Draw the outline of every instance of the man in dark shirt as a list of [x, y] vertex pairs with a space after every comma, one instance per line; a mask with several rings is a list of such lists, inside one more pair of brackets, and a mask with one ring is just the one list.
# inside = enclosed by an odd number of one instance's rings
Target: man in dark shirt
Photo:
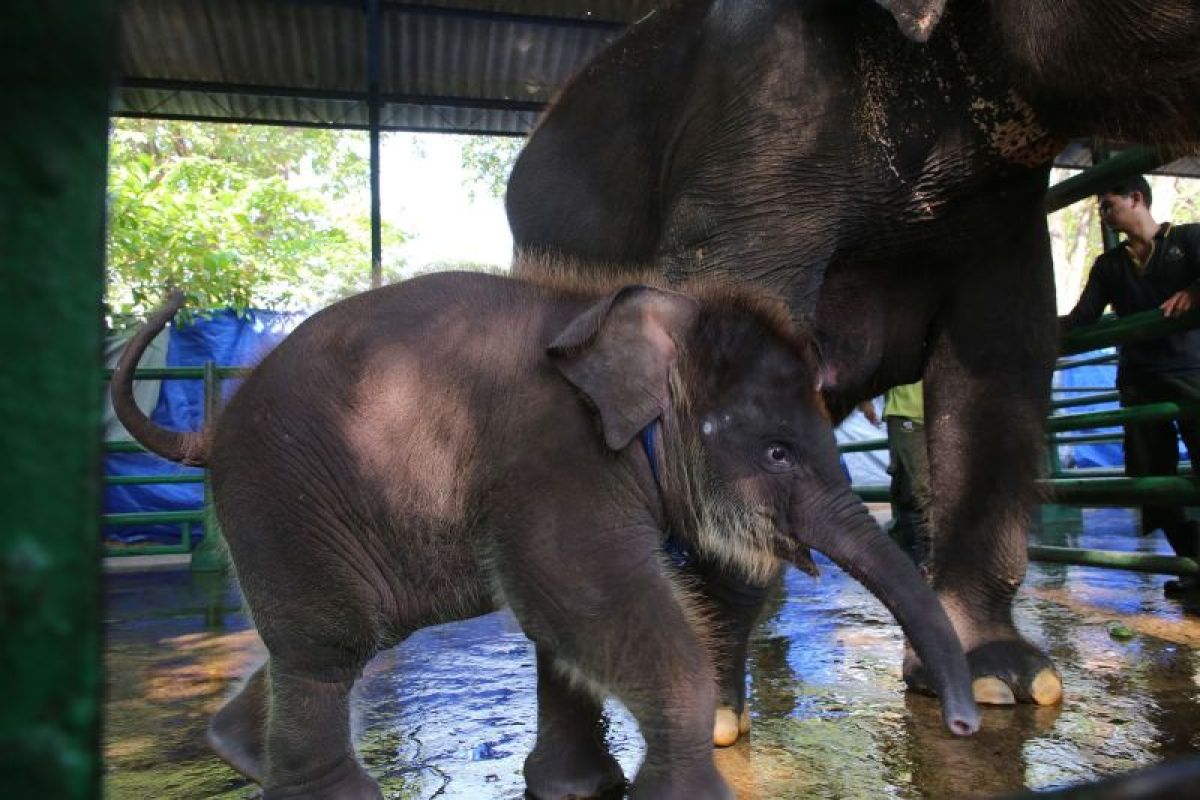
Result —
[[[1109, 304], [1119, 317], [1160, 307], [1166, 316], [1177, 316], [1200, 306], [1200, 225], [1158, 224], [1151, 215], [1151, 189], [1143, 177], [1135, 177], [1099, 195], [1101, 217], [1108, 227], [1126, 235], [1125, 241], [1096, 259], [1076, 308], [1060, 320], [1063, 330], [1094, 323]], [[1200, 404], [1200, 329], [1192, 329], [1149, 341], [1120, 346], [1117, 384], [1122, 407], [1161, 402]], [[1188, 417], [1180, 419], [1125, 423], [1126, 473], [1132, 476], [1175, 476], [1178, 465], [1177, 430], [1195, 466], [1200, 465], [1200, 419]], [[1143, 533], [1161, 528], [1178, 556], [1200, 557], [1200, 525], [1187, 519], [1183, 506], [1143, 506], [1142, 511]], [[1200, 594], [1200, 581], [1194, 575], [1167, 582], [1164, 587], [1167, 596]]]

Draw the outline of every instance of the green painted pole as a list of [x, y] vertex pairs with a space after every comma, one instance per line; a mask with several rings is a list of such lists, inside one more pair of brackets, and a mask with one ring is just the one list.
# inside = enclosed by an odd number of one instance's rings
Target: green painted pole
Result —
[[[229, 564], [226, 550], [222, 541], [213, 501], [210, 474], [206, 469], [204, 481], [204, 508], [203, 512], [204, 534], [192, 556], [190, 565], [192, 572], [224, 572]], [[217, 416], [220, 392], [220, 379], [214, 363], [210, 361], [205, 364], [204, 384], [205, 414], [205, 425], [212, 425]]]
[[99, 798], [99, 726], [102, 685], [100, 652], [99, 485], [101, 398], [95, 374], [101, 368], [105, 173], [109, 94], [108, 77], [113, 73], [112, 4], [106, 0], [16, 0], [0, 4], [0, 92], [4, 106], [0, 137], [0, 334], [5, 353], [0, 374], [0, 449], [6, 463], [0, 479], [0, 677], [4, 688], [0, 711], [0, 793], [6, 800]]
[[1187, 575], [1200, 575], [1200, 563], [1190, 558], [1142, 553], [1057, 547], [1031, 544], [1028, 548], [1029, 559], [1035, 561], [1127, 570], [1160, 574]]

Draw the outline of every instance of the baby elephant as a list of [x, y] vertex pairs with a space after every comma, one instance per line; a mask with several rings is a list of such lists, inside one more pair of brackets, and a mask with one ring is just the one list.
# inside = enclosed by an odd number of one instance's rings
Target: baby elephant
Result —
[[351, 297], [310, 317], [260, 363], [207, 431], [185, 434], [157, 427], [132, 402], [131, 375], [145, 346], [183, 304], [178, 295], [134, 337], [112, 381], [114, 405], [122, 422], [148, 449], [177, 462], [210, 466], [216, 512], [269, 660], [213, 719], [208, 738], [222, 758], [265, 787], [265, 797], [378, 798], [379, 788], [355, 759], [349, 735], [348, 694], [368, 659], [422, 627], [509, 607], [536, 646], [539, 708], [536, 745], [524, 764], [527, 788], [541, 799], [595, 796], [624, 780], [598, 732], [603, 699], [612, 694], [631, 711], [645, 740], [647, 756], [629, 790], [637, 798], [726, 798], [731, 793], [714, 766], [711, 739], [717, 693], [704, 612], [663, 549], [668, 535], [761, 582], [784, 560], [811, 567], [809, 547], [821, 551], [861, 581], [895, 614], [935, 681], [949, 729], [965, 736], [979, 726], [966, 661], [944, 610], [908, 559], [879, 529], [847, 484], [819, 392], [820, 370], [812, 342], [776, 302], [738, 288], [588, 285], [577, 278], [519, 280], [480, 274], [443, 272]]

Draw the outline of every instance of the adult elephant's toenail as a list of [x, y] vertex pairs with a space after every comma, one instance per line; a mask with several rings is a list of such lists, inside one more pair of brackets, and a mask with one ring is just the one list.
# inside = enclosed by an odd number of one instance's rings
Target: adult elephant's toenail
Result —
[[1013, 705], [1016, 701], [1015, 696], [1010, 687], [1001, 680], [993, 676], [986, 676], [975, 679], [972, 683], [972, 687], [974, 698], [977, 703], [991, 705]]

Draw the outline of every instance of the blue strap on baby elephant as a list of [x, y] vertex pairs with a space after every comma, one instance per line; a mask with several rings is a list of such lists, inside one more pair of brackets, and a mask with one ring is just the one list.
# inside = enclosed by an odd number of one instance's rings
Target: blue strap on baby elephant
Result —
[[[692, 559], [691, 550], [685, 541], [669, 533], [663, 545], [664, 550], [670, 560], [676, 568], [684, 568]], [[641, 432], [640, 439], [656, 484], [661, 492], [661, 481], [654, 440], [654, 434], [659, 424], [657, 420], [649, 425]]]
[[661, 485], [657, 459], [654, 444], [654, 432], [659, 422], [655, 421], [642, 430], [641, 436], [641, 440], [652, 474], [657, 485]]

